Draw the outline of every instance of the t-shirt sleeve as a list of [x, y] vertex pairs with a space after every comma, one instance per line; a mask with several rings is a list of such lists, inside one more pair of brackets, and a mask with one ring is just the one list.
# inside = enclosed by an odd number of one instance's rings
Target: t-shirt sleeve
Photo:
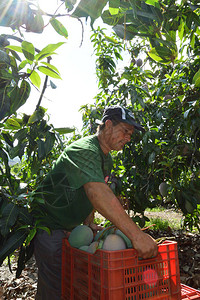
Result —
[[69, 151], [64, 155], [67, 155], [67, 159], [63, 158], [63, 161], [66, 169], [65, 169], [68, 179], [69, 184], [71, 187], [76, 189], [79, 188], [83, 185], [88, 182], [104, 182], [104, 176], [102, 166], [102, 161], [101, 156], [97, 153], [91, 150], [85, 149], [78, 150], [80, 151]]

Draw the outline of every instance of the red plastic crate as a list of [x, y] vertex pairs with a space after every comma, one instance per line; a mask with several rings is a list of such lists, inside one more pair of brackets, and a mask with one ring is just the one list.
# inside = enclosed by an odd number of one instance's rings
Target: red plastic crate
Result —
[[112, 251], [98, 250], [93, 255], [84, 251], [71, 247], [66, 239], [63, 240], [62, 271], [62, 300], [137, 300], [148, 299], [171, 300], [181, 300], [181, 291], [177, 243], [173, 241], [167, 241], [158, 246], [158, 253], [157, 257], [146, 260], [142, 260], [138, 259], [137, 252], [133, 249], [129, 249], [117, 251]]
[[184, 300], [200, 300], [200, 291], [197, 290], [183, 284], [181, 284], [181, 299]]

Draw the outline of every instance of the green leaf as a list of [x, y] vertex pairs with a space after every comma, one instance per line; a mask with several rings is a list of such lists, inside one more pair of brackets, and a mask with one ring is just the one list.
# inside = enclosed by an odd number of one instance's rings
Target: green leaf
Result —
[[122, 14], [112, 15], [110, 14], [109, 10], [106, 10], [106, 12], [105, 10], [101, 16], [102, 19], [104, 23], [105, 23], [111, 26], [115, 26], [114, 25], [118, 26], [119, 25], [119, 26], [123, 26], [124, 29], [124, 25], [119, 24], [118, 25], [116, 25], [118, 21], [119, 21], [119, 18], [122, 17]]
[[19, 211], [19, 215], [18, 216], [21, 221], [27, 225], [31, 225], [33, 221], [33, 217], [32, 216], [29, 212], [27, 208], [23, 207], [20, 207]]
[[28, 235], [27, 230], [20, 230], [18, 231], [12, 232], [11, 236], [7, 239], [5, 243], [1, 246], [0, 251], [0, 264], [3, 262], [6, 257], [10, 255], [17, 249], [22, 245], [25, 240], [27, 236]]
[[22, 102], [26, 101], [29, 96], [31, 88], [30, 89], [30, 85], [27, 81], [23, 80], [21, 83], [20, 88], [20, 92], [19, 90], [20, 97], [24, 100], [22, 101], [20, 102]]
[[46, 136], [46, 137], [45, 141], [44, 141], [40, 139], [37, 140], [38, 148], [38, 155], [40, 159], [41, 159], [47, 156], [50, 151], [52, 150], [55, 140], [55, 135], [53, 133], [49, 132], [48, 132]]
[[76, 2], [76, 0], [65, 0], [65, 7], [70, 11], [73, 9]]
[[27, 64], [28, 63], [27, 60], [23, 60], [20, 64], [18, 68], [20, 69], [18, 70], [22, 70]]
[[120, 4], [120, 0], [109, 0], [109, 7], [115, 8], [119, 8]]
[[51, 231], [48, 227], [42, 226], [38, 225], [40, 226], [37, 225], [37, 229], [40, 229], [45, 231], [50, 235], [51, 235]]
[[45, 109], [44, 109], [41, 107], [33, 113], [30, 117], [28, 121], [28, 124], [31, 124], [35, 122], [39, 121], [43, 119], [45, 113]]
[[9, 154], [11, 159], [13, 159], [17, 156], [19, 156], [20, 160], [24, 154], [25, 151], [24, 151], [27, 144], [28, 143], [24, 142], [22, 143], [18, 143], [17, 146], [14, 147], [10, 149]]
[[38, 73], [34, 70], [31, 72], [31, 75], [29, 77], [31, 81], [33, 84], [34, 85], [39, 88], [40, 88], [41, 83], [41, 79]]
[[31, 63], [34, 61], [35, 49], [32, 43], [26, 42], [28, 41], [23, 41], [21, 45], [22, 45], [22, 51], [27, 60]]
[[21, 60], [20, 56], [17, 54], [18, 53], [10, 49], [10, 51], [13, 56], [13, 58], [14, 58], [21, 62]]
[[[0, 147], [0, 156], [2, 159], [6, 168], [6, 174], [9, 178], [10, 176], [10, 170], [8, 164], [8, 156], [6, 152], [2, 149]], [[8, 204], [6, 203], [6, 205], [4, 206], [5, 207], [0, 209], [4, 209], [6, 206]], [[0, 220], [1, 222], [1, 217]], [[5, 205], [5, 201], [4, 203]]]
[[47, 57], [49, 57], [54, 54], [57, 54], [55, 52], [47, 53], [43, 53], [39, 52], [35, 57], [35, 60], [38, 61], [39, 61]]
[[198, 86], [199, 88], [200, 81], [199, 83], [200, 79], [200, 68], [195, 74], [193, 78], [193, 82], [197, 88]]
[[52, 89], [56, 89], [57, 87], [50, 79], [50, 85]]
[[1, 120], [6, 117], [9, 113], [10, 109], [10, 98], [2, 91], [4, 90], [0, 90], [0, 120]]
[[40, 62], [44, 65], [45, 65], [56, 72], [56, 73], [60, 74], [59, 70], [53, 65], [49, 63], [45, 62]]
[[5, 48], [16, 51], [17, 52], [23, 53], [22, 48], [20, 46], [8, 45], [10, 46], [6, 46]]
[[0, 77], [1, 79], [10, 80], [14, 80], [16, 81], [20, 78], [15, 74], [9, 73], [7, 70], [2, 68], [1, 70], [0, 68]]
[[52, 26], [56, 31], [56, 32], [62, 36], [65, 36], [63, 37], [68, 38], [68, 32], [66, 28], [65, 28], [61, 22], [54, 18], [52, 18], [51, 20], [50, 18], [50, 23]]
[[75, 128], [63, 127], [65, 128], [54, 128], [54, 130], [60, 134], [66, 134], [71, 133], [75, 131]]
[[145, 3], [156, 7], [160, 8], [159, 0], [146, 0]]
[[13, 88], [10, 94], [11, 102], [11, 110], [10, 108], [11, 113], [15, 113], [18, 109], [20, 107], [24, 104], [29, 96], [31, 88], [30, 89], [30, 84], [25, 80], [24, 79], [21, 83], [20, 87], [19, 89], [17, 85], [14, 89]]
[[178, 35], [181, 41], [182, 41], [184, 35], [185, 23], [182, 18], [180, 21], [180, 24], [178, 28]]
[[112, 37], [110, 37], [105, 35], [105, 38], [106, 40], [115, 44], [119, 44], [119, 42], [115, 39]]
[[34, 228], [32, 229], [31, 229], [29, 233], [27, 238], [26, 239], [26, 246], [28, 246], [31, 241], [32, 241], [35, 236], [37, 232], [37, 230], [38, 229]]
[[152, 164], [154, 162], [155, 158], [155, 152], [152, 152], [150, 155], [148, 160], [149, 164]]
[[50, 44], [48, 45], [44, 48], [36, 55], [35, 56], [35, 60], [39, 60], [43, 59], [43, 58], [51, 55], [55, 53], [53, 52], [62, 45], [64, 44], [64, 42], [60, 42], [56, 44]]
[[78, 18], [85, 17], [87, 18], [89, 15], [93, 21], [94, 20], [101, 16], [102, 11], [103, 9], [106, 5], [108, 1], [109, 0], [100, 0], [102, 1], [96, 0], [81, 0], [72, 15], [73, 16]]
[[196, 79], [195, 84], [196, 87], [200, 87], [200, 77]]
[[134, 26], [130, 25], [126, 26], [126, 29], [124, 25], [125, 24], [118, 24], [114, 26], [113, 29], [118, 36], [122, 39], [129, 40], [133, 39], [138, 33], [137, 27], [136, 29]]
[[39, 139], [38, 141], [37, 139], [38, 151], [38, 155], [39, 159], [41, 159], [45, 157], [45, 142], [43, 140]]
[[14, 138], [15, 139], [16, 139], [20, 142], [22, 142], [26, 137], [28, 132], [28, 128], [24, 128], [19, 130], [15, 133]]
[[25, 260], [26, 248], [22, 245], [20, 248], [20, 252], [19, 252], [17, 265], [16, 278], [20, 278], [18, 277], [22, 274], [21, 273], [25, 266]]
[[36, 14], [34, 18], [28, 21], [27, 27], [27, 31], [30, 31], [36, 33], [42, 33], [44, 28], [44, 22], [42, 17], [40, 13], [38, 12], [36, 12]]
[[3, 62], [7, 64], [10, 64], [10, 58], [8, 54], [4, 51], [0, 50], [0, 62]]
[[21, 126], [17, 120], [15, 119], [17, 118], [9, 118], [6, 122], [6, 127], [11, 129], [16, 130], [21, 128]]
[[119, 8], [115, 8], [109, 7], [109, 11], [111, 15], [117, 15], [119, 12]]
[[148, 53], [149, 56], [154, 60], [158, 62], [164, 63], [166, 64], [170, 64], [171, 62], [171, 57], [169, 56], [161, 57], [157, 52], [155, 48], [152, 48]]
[[1, 234], [4, 236], [9, 233], [12, 227], [15, 223], [17, 219], [19, 211], [18, 206], [12, 203], [8, 203], [6, 207], [4, 209], [2, 213], [2, 215], [0, 221], [0, 226]]
[[4, 133], [2, 130], [2, 136], [7, 144], [12, 147], [13, 147], [13, 138], [9, 133], [5, 131]]
[[51, 68], [42, 66], [38, 67], [38, 70], [48, 76], [53, 77], [51, 78], [61, 79], [60, 75]]

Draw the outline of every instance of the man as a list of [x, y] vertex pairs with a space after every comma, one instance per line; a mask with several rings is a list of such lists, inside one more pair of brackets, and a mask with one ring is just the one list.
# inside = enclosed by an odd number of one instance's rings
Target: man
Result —
[[127, 214], [116, 197], [106, 183], [112, 168], [111, 150], [120, 151], [128, 141], [129, 142], [135, 129], [137, 130], [144, 131], [143, 127], [135, 121], [133, 114], [125, 108], [118, 106], [112, 106], [105, 109], [101, 124], [96, 135], [84, 138], [69, 145], [61, 155], [37, 192], [40, 198], [40, 207], [43, 214], [42, 223], [53, 231], [49, 236], [45, 231], [38, 233], [35, 239], [35, 255], [38, 266], [38, 289], [36, 299], [46, 300], [47, 299], [56, 300], [61, 298], [61, 251], [62, 239], [65, 235], [65, 231], [70, 231], [76, 226], [82, 223], [86, 224], [93, 229], [95, 228], [91, 218], [93, 211], [96, 210], [124, 233], [131, 241], [134, 248], [138, 251], [138, 255], [143, 258], [148, 258], [157, 255], [157, 246], [155, 241], [138, 227]]

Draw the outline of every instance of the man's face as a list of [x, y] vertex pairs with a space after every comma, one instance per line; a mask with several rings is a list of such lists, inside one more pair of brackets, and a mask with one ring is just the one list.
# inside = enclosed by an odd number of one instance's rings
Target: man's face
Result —
[[134, 126], [132, 126], [128, 124], [122, 122], [114, 126], [110, 120], [111, 123], [109, 125], [109, 135], [107, 141], [108, 147], [109, 145], [110, 150], [115, 150], [117, 151], [122, 150], [125, 144], [130, 141], [132, 135], [134, 131]]

